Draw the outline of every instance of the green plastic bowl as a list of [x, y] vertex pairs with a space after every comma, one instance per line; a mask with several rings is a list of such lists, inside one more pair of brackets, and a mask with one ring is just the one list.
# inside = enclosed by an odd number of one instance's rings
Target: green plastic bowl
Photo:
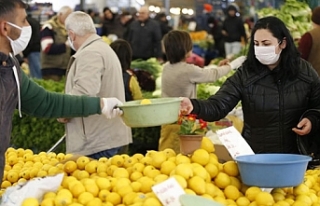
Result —
[[178, 120], [181, 98], [155, 98], [153, 99], [149, 99], [151, 102], [151, 104], [146, 104], [142, 105], [140, 104], [141, 100], [130, 101], [126, 102], [121, 106], [118, 107], [123, 111], [122, 118], [125, 124], [130, 127], [134, 128], [139, 127], [146, 127], [159, 126], [165, 124], [170, 124], [175, 122]]

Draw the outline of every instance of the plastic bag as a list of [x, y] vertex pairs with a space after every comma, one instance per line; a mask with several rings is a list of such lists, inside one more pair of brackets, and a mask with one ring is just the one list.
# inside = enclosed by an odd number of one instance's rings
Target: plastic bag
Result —
[[56, 192], [61, 184], [61, 183], [63, 179], [64, 175], [63, 173], [53, 176], [49, 176], [41, 178], [35, 178], [24, 183], [18, 184], [15, 186], [10, 187], [6, 189], [5, 193], [3, 194], [0, 206], [20, 206], [22, 203], [24, 199], [31, 197], [37, 198], [40, 203], [42, 200], [43, 195], [48, 192]]

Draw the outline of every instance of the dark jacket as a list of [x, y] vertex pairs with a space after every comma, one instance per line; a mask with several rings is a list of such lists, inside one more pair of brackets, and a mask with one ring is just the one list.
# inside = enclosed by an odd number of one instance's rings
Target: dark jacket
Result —
[[110, 19], [104, 19], [103, 23], [102, 24], [102, 30], [101, 35], [103, 36], [107, 36], [111, 34], [113, 34], [117, 35], [118, 38], [123, 38], [124, 28], [120, 21], [120, 17], [117, 15], [115, 15], [113, 19], [109, 20]]
[[241, 18], [236, 16], [234, 17], [232, 17], [228, 16], [223, 23], [222, 29], [226, 31], [228, 35], [224, 37], [225, 42], [239, 42], [241, 41], [241, 37], [243, 37], [246, 42], [247, 40], [244, 25], [244, 24]]
[[257, 74], [249, 71], [241, 67], [234, 75], [227, 79], [218, 92], [207, 100], [202, 101], [198, 100], [192, 100], [194, 107], [193, 113], [199, 114], [199, 118], [209, 121], [215, 121], [224, 117], [241, 101], [243, 110], [244, 120], [244, 127], [242, 133], [244, 138], [256, 153], [298, 153], [296, 141], [296, 135], [291, 129], [297, 125], [302, 114], [307, 110], [313, 108], [320, 108], [320, 82], [319, 78], [314, 70], [308, 62], [301, 60], [300, 70], [298, 76], [292, 80], [286, 79], [276, 80], [275, 76], [277, 76], [276, 71], [271, 71], [266, 67], [263, 68], [261, 73]]
[[137, 59], [140, 58], [145, 60], [152, 57], [162, 57], [161, 42], [161, 38], [162, 38], [160, 26], [155, 20], [149, 19], [147, 21], [143, 22], [141, 22], [137, 20], [131, 23], [130, 27], [129, 28], [128, 41], [130, 44], [132, 48], [133, 54], [133, 59]]
[[28, 57], [28, 55], [32, 52], [40, 52], [41, 48], [40, 39], [40, 23], [35, 19], [30, 16], [27, 16], [27, 20], [29, 23], [32, 29], [32, 35], [30, 40], [26, 48], [23, 52], [24, 57]]

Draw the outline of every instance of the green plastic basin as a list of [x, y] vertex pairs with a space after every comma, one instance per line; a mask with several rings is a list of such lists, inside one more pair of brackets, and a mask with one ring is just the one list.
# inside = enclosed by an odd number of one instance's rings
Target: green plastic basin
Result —
[[149, 99], [151, 102], [151, 104], [140, 105], [141, 100], [130, 101], [126, 102], [121, 106], [118, 107], [123, 111], [122, 118], [125, 124], [130, 127], [134, 128], [139, 127], [146, 127], [159, 126], [164, 124], [168, 124], [176, 122], [178, 120], [181, 98], [156, 98], [152, 99]]

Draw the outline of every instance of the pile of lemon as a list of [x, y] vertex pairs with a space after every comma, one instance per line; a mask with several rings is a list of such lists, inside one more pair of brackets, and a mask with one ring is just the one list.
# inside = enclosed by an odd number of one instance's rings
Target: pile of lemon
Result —
[[264, 191], [260, 188], [245, 186], [241, 181], [237, 165], [234, 161], [219, 163], [215, 153], [215, 149], [209, 138], [204, 137], [200, 149], [196, 150], [192, 155], [188, 156], [177, 154], [169, 148], [163, 151], [148, 151], [147, 155], [137, 154], [132, 156], [124, 155], [117, 155], [109, 159], [105, 158], [94, 160], [84, 156], [75, 157], [70, 154], [40, 153], [35, 155], [31, 150], [9, 148], [6, 152], [6, 163], [3, 181], [1, 187], [1, 194], [10, 186], [33, 178], [64, 173], [65, 175], [61, 185], [57, 192], [50, 192], [45, 194], [41, 203], [33, 198], [26, 198], [21, 206], [117, 206], [158, 206], [162, 205], [150, 188], [155, 185], [173, 177], [177, 180], [186, 193], [197, 195], [231, 206], [272, 206], [320, 206], [320, 171], [316, 169], [306, 171], [304, 183], [296, 187], [284, 188], [276, 188], [269, 192]]

